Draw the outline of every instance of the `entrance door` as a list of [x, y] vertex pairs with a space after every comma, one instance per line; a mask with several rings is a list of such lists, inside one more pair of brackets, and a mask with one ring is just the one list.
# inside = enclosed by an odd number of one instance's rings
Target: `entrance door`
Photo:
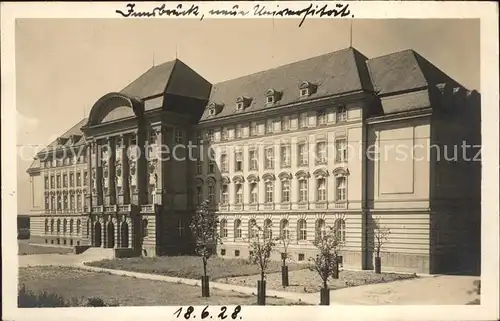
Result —
[[102, 243], [101, 234], [101, 226], [100, 222], [96, 222], [95, 224], [94, 231], [94, 246], [97, 247], [101, 247]]
[[128, 248], [129, 240], [129, 228], [127, 222], [123, 222], [121, 226], [121, 246], [124, 248]]
[[109, 222], [107, 226], [107, 247], [110, 248], [114, 248], [115, 244], [115, 240], [114, 225], [112, 222]]

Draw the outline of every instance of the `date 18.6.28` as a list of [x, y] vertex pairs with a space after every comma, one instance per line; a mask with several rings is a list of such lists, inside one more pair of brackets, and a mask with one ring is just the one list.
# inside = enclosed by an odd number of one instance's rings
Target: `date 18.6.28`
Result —
[[[186, 320], [191, 319], [191, 320], [198, 319], [207, 320], [212, 319], [219, 320], [223, 320], [227, 318], [234, 320], [243, 320], [240, 314], [241, 310], [241, 306], [239, 305], [229, 312], [226, 306], [222, 306], [219, 311], [209, 311], [209, 306], [207, 306], [201, 311], [195, 311], [194, 307], [190, 306], [185, 309], [181, 307], [173, 313], [178, 318], [184, 317]], [[198, 316], [196, 312], [199, 312]]]

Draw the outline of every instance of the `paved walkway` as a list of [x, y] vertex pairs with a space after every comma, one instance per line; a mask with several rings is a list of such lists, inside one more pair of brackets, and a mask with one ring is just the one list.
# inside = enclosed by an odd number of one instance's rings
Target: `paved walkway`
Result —
[[[471, 276], [443, 276], [425, 277], [380, 284], [374, 284], [334, 290], [330, 292], [331, 305], [342, 304], [367, 305], [388, 304], [397, 305], [426, 304], [433, 305], [437, 304], [462, 305], [474, 300], [476, 296], [468, 292], [474, 288], [473, 281], [480, 278]], [[83, 269], [125, 276], [198, 286], [202, 286], [200, 280], [182, 278], [94, 267], [84, 265], [83, 263], [99, 259], [86, 257], [85, 255], [65, 254], [46, 254], [42, 255], [27, 255], [19, 256], [19, 267], [48, 265], [71, 266]], [[268, 289], [267, 296], [281, 298], [293, 301], [301, 301], [307, 304], [315, 305], [319, 303], [319, 293], [298, 293], [272, 290]], [[249, 295], [256, 295], [256, 288], [214, 282], [210, 282], [210, 288], [241, 293]]]

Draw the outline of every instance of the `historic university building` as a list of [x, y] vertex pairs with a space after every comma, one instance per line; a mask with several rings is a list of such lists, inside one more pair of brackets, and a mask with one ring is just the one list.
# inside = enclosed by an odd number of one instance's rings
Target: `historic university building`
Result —
[[480, 162], [472, 160], [480, 144], [480, 94], [463, 87], [412, 49], [369, 59], [353, 47], [219, 83], [213, 85], [180, 60], [171, 61], [151, 68], [121, 91], [111, 92], [96, 100], [87, 118], [82, 120], [39, 153], [28, 170], [31, 187], [30, 242], [64, 246], [113, 248], [116, 256], [192, 254], [193, 243], [189, 230], [190, 218], [201, 201], [208, 200], [219, 216], [222, 242], [217, 248], [218, 256], [247, 258], [249, 228], [254, 221], [269, 235], [289, 237], [293, 261], [306, 261], [315, 254], [314, 240], [326, 227], [333, 227], [344, 243], [342, 262], [344, 267], [372, 269], [374, 254], [370, 247], [375, 221], [391, 231], [383, 249], [382, 265], [385, 270], [431, 273], [478, 269], [480, 257]]

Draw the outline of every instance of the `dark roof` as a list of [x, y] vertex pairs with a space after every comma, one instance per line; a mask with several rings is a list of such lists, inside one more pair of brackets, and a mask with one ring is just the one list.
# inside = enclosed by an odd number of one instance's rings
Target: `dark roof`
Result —
[[[60, 137], [66, 139], [73, 135], [77, 135], [80, 136], [80, 140], [73, 145], [79, 145], [84, 143], [85, 142], [85, 138], [83, 133], [81, 129], [87, 122], [87, 118], [85, 118], [81, 120], [75, 125], [58, 137]], [[57, 139], [51, 143], [44, 149], [41, 151], [42, 153], [57, 147]], [[67, 140], [64, 145], [65, 146], [71, 146], [71, 141]]]
[[433, 85], [446, 82], [456, 84], [456, 82], [424, 58], [411, 49], [394, 53], [367, 60], [367, 63], [374, 89], [380, 96], [399, 93], [429, 87]]
[[[352, 47], [329, 53], [238, 78], [226, 81], [213, 85], [209, 101], [224, 106], [221, 112], [209, 118], [218, 118], [236, 113], [236, 101], [239, 96], [247, 97], [252, 99], [250, 105], [244, 109], [244, 113], [250, 112], [266, 108], [266, 92], [271, 89], [282, 93], [281, 99], [271, 107], [281, 106], [302, 100], [299, 94], [299, 83], [306, 81], [317, 87], [317, 91], [308, 98], [315, 98], [364, 90], [372, 91], [372, 87], [365, 62], [367, 58]], [[201, 120], [208, 120], [208, 111], [206, 110]]]
[[139, 98], [143, 100], [166, 93], [182, 96], [205, 100], [207, 99], [210, 91], [211, 84], [181, 61], [177, 59], [152, 67], [123, 89], [120, 93], [133, 97]]

